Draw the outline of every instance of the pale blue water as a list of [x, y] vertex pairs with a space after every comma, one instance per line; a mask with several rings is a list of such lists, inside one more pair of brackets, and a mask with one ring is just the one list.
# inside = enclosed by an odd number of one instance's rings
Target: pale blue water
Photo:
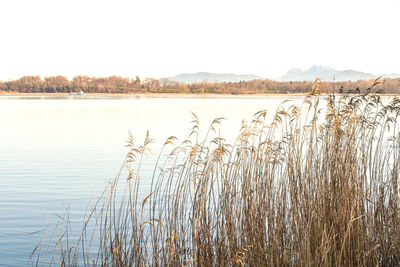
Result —
[[32, 262], [29, 257], [36, 245], [43, 236], [43, 232], [36, 232], [44, 229], [59, 219], [56, 215], [63, 216], [69, 205], [71, 222], [80, 221], [90, 199], [96, 199], [102, 191], [110, 178], [115, 176], [127, 151], [125, 145], [129, 130], [135, 135], [138, 144], [142, 142], [147, 129], [156, 143], [151, 146], [153, 151], [144, 164], [144, 169], [151, 170], [158, 150], [167, 137], [173, 135], [182, 140], [186, 138], [191, 126], [191, 110], [199, 117], [202, 130], [206, 131], [209, 124], [216, 117], [226, 117], [219, 134], [232, 142], [238, 133], [243, 119], [250, 119], [256, 111], [268, 109], [271, 115], [282, 100], [290, 99], [297, 104], [301, 104], [304, 96], [278, 96], [242, 97], [238, 96], [218, 97], [194, 97], [182, 96], [160, 97], [107, 97], [89, 96], [81, 98], [71, 98], [63, 96], [49, 97], [0, 97], [0, 266], [31, 266]]

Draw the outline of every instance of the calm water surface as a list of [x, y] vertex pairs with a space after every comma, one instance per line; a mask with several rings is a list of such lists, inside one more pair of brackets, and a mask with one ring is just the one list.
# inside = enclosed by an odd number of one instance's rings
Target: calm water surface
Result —
[[155, 142], [152, 146], [153, 153], [148, 157], [144, 165], [144, 169], [151, 170], [160, 147], [167, 137], [174, 135], [181, 140], [186, 138], [191, 128], [192, 111], [199, 117], [201, 126], [204, 132], [215, 117], [226, 117], [219, 132], [229, 141], [233, 141], [237, 135], [243, 119], [250, 119], [255, 112], [267, 109], [271, 115], [283, 100], [290, 99], [296, 104], [301, 104], [304, 96], [278, 96], [242, 97], [238, 96], [218, 97], [190, 97], [186, 96], [166, 97], [98, 97], [89, 96], [81, 98], [57, 97], [0, 97], [0, 266], [31, 266], [33, 261], [28, 258], [43, 235], [40, 231], [57, 221], [58, 216], [64, 216], [66, 209], [70, 206], [70, 221], [81, 221], [89, 200], [97, 198], [106, 185], [108, 180], [116, 175], [128, 150], [125, 146], [129, 130], [133, 133], [138, 144], [143, 141], [147, 129]]

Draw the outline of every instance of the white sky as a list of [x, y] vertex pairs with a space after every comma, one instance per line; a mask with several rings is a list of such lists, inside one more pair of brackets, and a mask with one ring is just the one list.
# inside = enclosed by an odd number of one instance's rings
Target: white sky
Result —
[[354, 69], [367, 72], [378, 73], [400, 72], [400, 0], [361, 1], [353, 0], [279, 0], [269, 1], [241, 0], [146, 0], [138, 1], [108, 0], [0, 0], [0, 81], [27, 75], [64, 75], [70, 78], [76, 75], [102, 76], [117, 75], [128, 77], [165, 77], [187, 72], [205, 71], [223, 73], [249, 73], [273, 78], [283, 74], [292, 67], [308, 68], [314, 64], [326, 65], [338, 69]]

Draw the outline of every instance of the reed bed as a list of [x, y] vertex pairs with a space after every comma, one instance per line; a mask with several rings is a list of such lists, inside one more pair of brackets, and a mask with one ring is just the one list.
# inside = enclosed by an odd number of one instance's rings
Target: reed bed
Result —
[[223, 118], [215, 119], [204, 135], [200, 134], [199, 119], [194, 115], [193, 126], [188, 139], [180, 142], [174, 137], [168, 138], [154, 167], [151, 181], [144, 194], [141, 184], [141, 167], [143, 158], [152, 141], [148, 134], [143, 144], [136, 146], [132, 135], [129, 136], [129, 150], [119, 174], [109, 185], [97, 202], [88, 209], [80, 237], [68, 240], [68, 227], [60, 228], [61, 232], [49, 233], [33, 252], [37, 265], [88, 266], [345, 266], [397, 266], [400, 261], [399, 170], [400, 144], [399, 128], [400, 100], [395, 97], [386, 102], [370, 88], [364, 94], [332, 96], [308, 95], [301, 106], [293, 106], [284, 102], [269, 121], [266, 111], [260, 111], [248, 122], [244, 122], [235, 143], [229, 144], [217, 133]]

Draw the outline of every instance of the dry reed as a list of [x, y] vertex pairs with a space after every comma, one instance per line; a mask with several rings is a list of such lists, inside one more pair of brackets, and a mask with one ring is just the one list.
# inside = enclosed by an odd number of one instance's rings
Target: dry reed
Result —
[[[249, 123], [244, 122], [235, 144], [228, 144], [216, 134], [216, 128], [222, 119], [215, 119], [204, 138], [200, 138], [198, 118], [194, 115], [193, 126], [188, 139], [177, 145], [176, 137], [170, 137], [166, 142], [154, 168], [148, 193], [143, 193], [140, 182], [142, 160], [152, 140], [147, 136], [143, 144], [137, 147], [131, 134], [128, 141], [129, 151], [119, 175], [111, 181], [105, 192], [88, 211], [80, 237], [72, 241], [68, 239], [68, 227], [62, 230], [58, 239], [53, 235], [47, 242], [52, 244], [52, 250], [42, 242], [34, 252], [38, 265], [97, 266], [345, 266], [399, 265], [400, 260], [399, 173], [400, 141], [399, 128], [400, 100], [396, 98], [385, 104], [371, 87], [364, 94], [332, 96], [307, 95], [301, 107], [281, 105], [271, 121], [266, 121], [266, 111], [259, 111]], [[125, 171], [127, 179], [122, 178]]]

